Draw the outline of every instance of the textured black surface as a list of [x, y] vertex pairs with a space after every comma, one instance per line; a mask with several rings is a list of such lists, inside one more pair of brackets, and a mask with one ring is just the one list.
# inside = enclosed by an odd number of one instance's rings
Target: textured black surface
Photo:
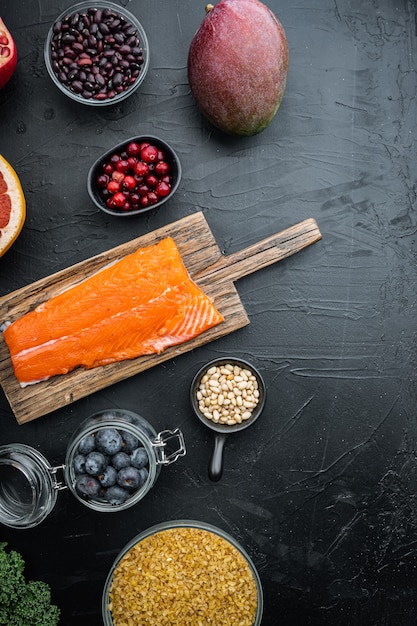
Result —
[[[138, 507], [120, 514], [102, 515], [84, 509], [68, 492], [61, 492], [52, 515], [38, 528], [21, 532], [0, 527], [0, 538], [25, 555], [28, 575], [48, 581], [62, 610], [62, 626], [100, 625], [100, 596], [107, 572], [120, 548], [140, 530], [168, 519], [198, 519], [221, 526], [245, 546], [259, 570], [265, 592], [264, 626], [373, 626], [416, 625], [417, 589], [416, 324], [416, 8], [411, 0], [330, 0], [267, 2], [285, 26], [291, 53], [290, 70], [284, 102], [272, 124], [256, 138], [236, 139], [218, 133], [201, 117], [190, 94], [186, 73], [187, 47], [204, 14], [204, 3], [196, 0], [132, 0], [126, 4], [141, 19], [149, 38], [151, 54], [150, 72], [139, 91], [119, 106], [96, 110], [75, 104], [56, 91], [43, 64], [43, 44], [51, 21], [71, 3], [60, 0], [2, 0], [1, 15], [17, 41], [20, 62], [11, 81], [0, 93], [0, 151], [17, 170], [27, 198], [28, 220], [14, 247], [0, 260], [0, 296], [194, 211], [202, 209], [222, 250], [230, 253], [311, 216], [317, 220], [324, 240], [297, 255], [239, 281], [237, 287], [252, 323], [238, 332], [28, 424], [18, 427], [4, 394], [0, 393], [1, 443], [26, 442], [41, 450], [54, 463], [62, 463], [69, 437], [83, 418], [100, 408], [121, 407], [140, 412], [158, 429], [180, 426], [185, 435], [189, 454], [163, 470], [155, 487]], [[99, 212], [87, 198], [86, 171], [101, 152], [137, 132], [154, 134], [171, 143], [181, 159], [184, 177], [174, 198], [161, 211], [130, 220], [115, 220]], [[268, 388], [267, 406], [252, 428], [228, 439], [223, 480], [214, 484], [206, 478], [212, 433], [194, 418], [187, 398], [192, 377], [204, 362], [222, 355], [245, 357], [261, 371]]]

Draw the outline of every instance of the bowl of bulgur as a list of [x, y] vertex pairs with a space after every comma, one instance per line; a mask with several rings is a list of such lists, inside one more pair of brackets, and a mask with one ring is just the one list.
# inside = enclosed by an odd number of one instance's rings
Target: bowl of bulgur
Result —
[[178, 520], [159, 524], [144, 531], [132, 539], [119, 554], [110, 570], [104, 588], [102, 600], [102, 613], [105, 626], [139, 625], [156, 626], [195, 626], [200, 623], [227, 626], [260, 626], [263, 610], [263, 594], [259, 575], [250, 557], [234, 538], [215, 526], [199, 521]]

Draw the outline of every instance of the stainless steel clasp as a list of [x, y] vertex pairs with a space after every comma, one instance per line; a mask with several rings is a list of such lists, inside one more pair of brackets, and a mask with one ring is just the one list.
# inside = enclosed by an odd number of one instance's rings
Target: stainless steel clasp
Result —
[[[162, 465], [168, 465], [176, 461], [180, 456], [184, 456], [186, 453], [185, 443], [183, 434], [178, 428], [174, 430], [165, 430], [160, 432], [154, 440], [152, 444], [157, 454], [158, 458], [157, 462]], [[177, 440], [177, 447], [173, 450], [169, 449], [174, 445]]]

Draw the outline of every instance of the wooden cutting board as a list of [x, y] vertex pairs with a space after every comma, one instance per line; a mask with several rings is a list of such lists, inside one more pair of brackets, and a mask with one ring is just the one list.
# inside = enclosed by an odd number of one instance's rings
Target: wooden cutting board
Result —
[[248, 317], [234, 285], [234, 281], [287, 257], [320, 240], [321, 233], [314, 219], [308, 219], [236, 253], [226, 256], [222, 254], [202, 212], [198, 212], [70, 267], [22, 288], [0, 299], [0, 324], [17, 319], [43, 302], [108, 264], [142, 247], [155, 243], [164, 237], [171, 236], [175, 241], [186, 267], [194, 281], [212, 298], [219, 311], [223, 314], [225, 321], [185, 344], [169, 348], [163, 354], [142, 356], [135, 359], [87, 370], [79, 368], [68, 374], [54, 377], [46, 381], [21, 388], [14, 375], [9, 353], [1, 332], [0, 335], [0, 382], [19, 425], [44, 415], [117, 382], [221, 337], [249, 324]]

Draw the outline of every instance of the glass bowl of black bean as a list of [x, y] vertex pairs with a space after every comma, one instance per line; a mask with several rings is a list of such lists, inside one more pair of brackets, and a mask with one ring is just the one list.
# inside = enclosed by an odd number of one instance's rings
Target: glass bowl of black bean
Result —
[[53, 82], [64, 94], [76, 102], [92, 106], [106, 106], [116, 104], [131, 95], [142, 83], [147, 73], [149, 65], [149, 47], [146, 34], [141, 24], [135, 16], [125, 8], [104, 0], [97, 3], [81, 2], [67, 9], [56, 18], [49, 31], [45, 42], [44, 53], [46, 67]]

